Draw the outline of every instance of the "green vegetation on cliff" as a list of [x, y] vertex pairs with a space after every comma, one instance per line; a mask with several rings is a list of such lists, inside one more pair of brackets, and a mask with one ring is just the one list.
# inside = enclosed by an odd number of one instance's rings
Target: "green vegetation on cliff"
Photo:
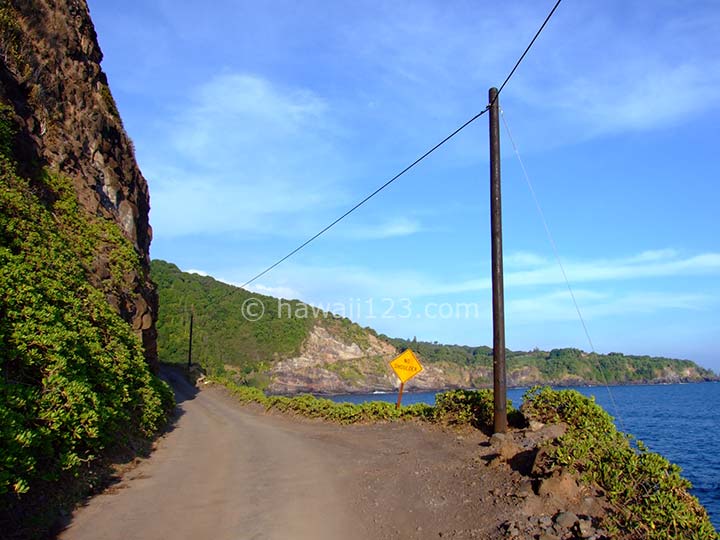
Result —
[[681, 469], [656, 453], [650, 452], [642, 443], [617, 430], [611, 417], [591, 399], [573, 390], [558, 391], [536, 387], [525, 394], [522, 411], [527, 419], [548, 423], [564, 422], [568, 427], [566, 433], [545, 447], [544, 466], [547, 475], [566, 467], [576, 474], [587, 484], [599, 486], [615, 510], [608, 515], [605, 525], [611, 532], [612, 538], [625, 539], [643, 538], [649, 540], [710, 540], [718, 537], [704, 507], [688, 491], [692, 484], [680, 475]]
[[7, 509], [49, 482], [78, 475], [104, 451], [138, 435], [149, 436], [162, 426], [174, 400], [168, 386], [150, 373], [139, 340], [125, 321], [110, 307], [103, 292], [90, 284], [89, 277], [99, 241], [111, 245], [109, 289], [121, 285], [126, 271], [140, 263], [138, 255], [114, 222], [90, 216], [80, 209], [71, 180], [46, 170], [31, 180], [18, 176], [11, 152], [13, 132], [11, 109], [3, 105], [0, 111], [0, 321], [0, 497]]

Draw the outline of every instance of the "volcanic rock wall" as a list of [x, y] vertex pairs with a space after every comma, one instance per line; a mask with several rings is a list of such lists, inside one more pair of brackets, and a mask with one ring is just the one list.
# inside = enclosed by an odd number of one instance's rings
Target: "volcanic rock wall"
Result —
[[100, 66], [102, 55], [86, 2], [81, 0], [0, 0], [0, 98], [13, 106], [19, 128], [16, 144], [16, 155], [25, 176], [34, 177], [46, 168], [72, 179], [79, 203], [91, 215], [115, 221], [136, 250], [141, 262], [139, 271], [120, 276], [112, 276], [106, 246], [99, 246], [93, 265], [88, 271], [91, 282], [106, 293], [108, 301], [141, 337], [149, 363], [154, 367], [157, 361], [156, 334], [157, 293], [149, 275], [149, 248], [153, 234], [149, 222], [149, 197], [147, 184], [135, 161], [132, 143], [125, 132], [105, 75]]

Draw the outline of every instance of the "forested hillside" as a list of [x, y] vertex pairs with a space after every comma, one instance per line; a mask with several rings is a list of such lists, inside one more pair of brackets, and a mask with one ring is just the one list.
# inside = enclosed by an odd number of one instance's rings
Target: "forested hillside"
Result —
[[[194, 357], [211, 369], [226, 365], [236, 366], [248, 373], [273, 360], [297, 355], [313, 321], [309, 318], [278, 317], [276, 299], [227, 285], [209, 277], [181, 272], [175, 265], [154, 259], [151, 264], [151, 274], [162, 296], [158, 326], [158, 349], [161, 360], [178, 363], [187, 362], [190, 313], [194, 313]], [[246, 320], [243, 310], [243, 304], [253, 298], [258, 301], [263, 314], [256, 323]]]

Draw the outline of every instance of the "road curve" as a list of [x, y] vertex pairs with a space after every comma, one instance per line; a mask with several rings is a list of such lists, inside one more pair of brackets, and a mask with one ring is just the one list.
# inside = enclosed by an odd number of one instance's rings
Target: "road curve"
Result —
[[232, 540], [241, 539], [264, 540], [276, 539], [315, 540], [359, 537], [355, 530], [353, 517], [340, 484], [342, 463], [335, 452], [327, 452], [327, 440], [305, 436], [301, 432], [239, 407], [220, 392], [197, 392], [177, 371], [165, 370], [175, 390], [180, 415], [173, 429], [160, 440], [156, 451], [128, 474], [116, 488], [94, 498], [75, 512], [70, 523], [59, 535], [60, 540], [130, 540], [193, 539]]

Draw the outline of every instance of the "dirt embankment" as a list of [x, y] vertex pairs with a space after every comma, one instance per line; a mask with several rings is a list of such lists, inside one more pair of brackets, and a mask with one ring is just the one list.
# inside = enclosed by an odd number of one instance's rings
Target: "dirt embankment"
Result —
[[198, 393], [175, 373], [170, 374], [178, 396], [180, 415], [173, 430], [160, 441], [154, 454], [125, 476], [121, 483], [78, 510], [60, 538], [64, 540], [155, 539], [165, 538], [262, 539], [306, 539], [545, 538], [600, 538], [590, 518], [602, 514], [601, 499], [581, 490], [571, 477], [559, 477], [538, 481], [531, 476], [536, 443], [543, 438], [558, 436], [558, 426], [542, 427], [492, 439], [478, 430], [459, 431], [415, 422], [342, 426], [266, 413], [261, 409], [240, 406], [220, 388], [206, 387]]

